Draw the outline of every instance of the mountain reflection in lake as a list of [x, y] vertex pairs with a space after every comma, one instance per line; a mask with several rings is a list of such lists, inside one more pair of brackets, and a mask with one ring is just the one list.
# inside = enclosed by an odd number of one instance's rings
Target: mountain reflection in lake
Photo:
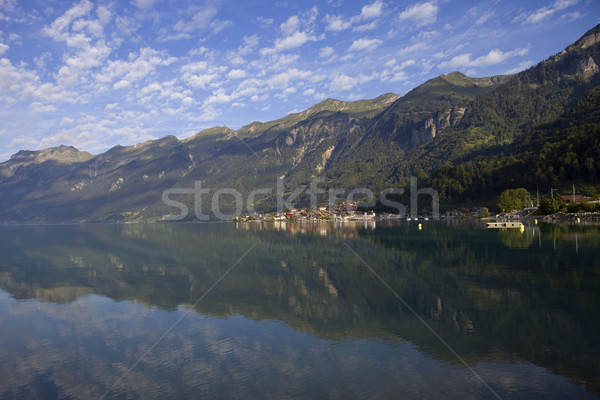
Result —
[[[0, 226], [0, 398], [362, 398], [495, 398], [494, 392], [502, 398], [596, 398], [600, 397], [600, 227], [543, 225], [517, 230], [486, 230], [477, 223], [424, 222], [420, 231], [417, 223], [258, 223], [50, 226]], [[365, 262], [420, 316], [421, 321], [365, 266]], [[469, 370], [424, 324], [428, 324], [474, 371]]]

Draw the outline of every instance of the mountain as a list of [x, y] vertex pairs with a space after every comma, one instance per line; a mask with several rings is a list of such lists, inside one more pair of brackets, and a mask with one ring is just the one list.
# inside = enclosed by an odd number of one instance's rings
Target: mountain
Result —
[[572, 184], [592, 195], [599, 193], [596, 186], [600, 181], [600, 167], [597, 162], [600, 158], [600, 86], [590, 90], [573, 106], [553, 122], [541, 125], [516, 138], [508, 144], [488, 148], [483, 151], [469, 153], [467, 160], [452, 164], [448, 163], [434, 170], [429, 178], [423, 183], [436, 188], [440, 194], [440, 199], [448, 205], [463, 203], [465, 198], [473, 201], [493, 203], [492, 195], [496, 195], [507, 188], [526, 187], [532, 192], [545, 193], [552, 188], [563, 188], [569, 194]]
[[21, 222], [157, 221], [168, 215], [186, 214], [189, 220], [199, 215], [232, 214], [249, 210], [237, 208], [251, 196], [257, 211], [275, 211], [279, 205], [276, 193], [278, 178], [286, 199], [297, 206], [308, 205], [311, 198], [306, 189], [317, 184], [323, 192], [318, 202], [327, 201], [327, 190], [336, 190], [343, 198], [354, 188], [367, 188], [375, 192], [390, 188], [407, 186], [410, 175], [418, 176], [420, 188], [426, 185], [439, 191], [443, 208], [476, 202], [486, 205], [505, 188], [522, 186], [545, 193], [553, 188], [588, 185], [586, 190], [593, 192], [600, 181], [598, 161], [598, 93], [600, 85], [600, 25], [563, 51], [516, 75], [474, 78], [456, 72], [431, 79], [402, 96], [390, 93], [372, 99], [349, 102], [328, 99], [305, 110], [271, 122], [254, 122], [237, 130], [215, 126], [183, 141], [171, 136], [126, 147], [118, 146], [95, 156], [65, 146], [33, 152], [21, 151], [0, 165], [0, 222]]

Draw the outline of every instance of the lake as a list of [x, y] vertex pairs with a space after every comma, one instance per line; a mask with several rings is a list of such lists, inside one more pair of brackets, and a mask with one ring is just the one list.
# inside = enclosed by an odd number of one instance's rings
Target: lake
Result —
[[600, 398], [600, 227], [596, 225], [533, 225], [520, 229], [485, 229], [479, 221], [411, 222], [386, 223], [240, 223], [38, 226], [0, 226], [0, 399], [21, 399], [252, 398], [503, 399]]

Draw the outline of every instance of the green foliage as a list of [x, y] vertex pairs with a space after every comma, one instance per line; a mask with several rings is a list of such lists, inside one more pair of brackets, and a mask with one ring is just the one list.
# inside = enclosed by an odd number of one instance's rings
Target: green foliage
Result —
[[561, 212], [567, 211], [567, 206], [565, 202], [556, 192], [552, 198], [545, 198], [540, 201], [540, 205], [539, 209], [542, 215], [546, 215]]
[[587, 202], [574, 202], [576, 203], [571, 203], [567, 204], [566, 208], [569, 213], [592, 212], [600, 212], [600, 204], [596, 204]]
[[488, 199], [494, 197], [508, 187], [521, 186], [533, 190], [545, 192], [553, 188], [569, 188], [573, 183], [580, 187], [587, 187], [590, 194], [596, 193], [596, 184], [600, 183], [600, 169], [595, 161], [600, 160], [600, 88], [594, 88], [585, 94], [576, 104], [553, 123], [544, 125], [523, 135], [511, 143], [491, 148], [486, 151], [472, 152], [475, 156], [456, 165], [447, 163], [438, 168], [432, 175], [428, 184], [440, 192], [440, 199], [447, 204], [454, 204], [469, 199]]
[[498, 210], [502, 212], [508, 212], [523, 209], [527, 204], [530, 198], [530, 193], [526, 189], [522, 188], [515, 189], [508, 189], [502, 192], [498, 198], [496, 204]]

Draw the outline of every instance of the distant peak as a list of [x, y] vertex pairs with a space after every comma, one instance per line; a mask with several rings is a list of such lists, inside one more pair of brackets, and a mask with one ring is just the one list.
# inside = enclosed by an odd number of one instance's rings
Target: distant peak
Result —
[[324, 100], [317, 104], [310, 107], [307, 111], [312, 110], [320, 110], [328, 108], [334, 106], [339, 106], [343, 104], [348, 103], [347, 102], [339, 100], [332, 98], [326, 98], [328, 99]]
[[[230, 135], [235, 132], [235, 131], [227, 126], [217, 126], [209, 128], [203, 130], [188, 138], [183, 140], [184, 142], [188, 142], [203, 136], [226, 135]], [[256, 123], [251, 123], [254, 124]]]
[[30, 151], [32, 150], [23, 150], [19, 151], [10, 157], [10, 161], [25, 161], [37, 163], [51, 160], [61, 162], [70, 162], [79, 161], [91, 158], [91, 153], [80, 151], [73, 146], [59, 145], [59, 146], [38, 150]]
[[444, 76], [452, 77], [469, 78], [466, 75], [458, 71], [454, 71], [446, 75], [441, 75]]

